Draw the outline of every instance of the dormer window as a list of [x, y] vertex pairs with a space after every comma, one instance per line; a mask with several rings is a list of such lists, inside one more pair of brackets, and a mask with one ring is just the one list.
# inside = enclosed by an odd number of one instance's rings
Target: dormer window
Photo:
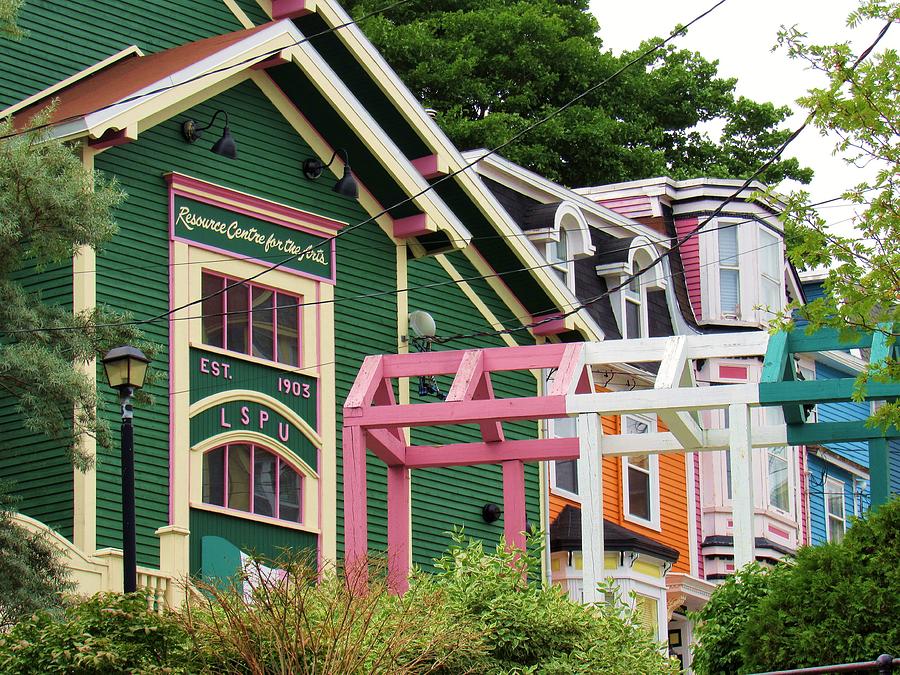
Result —
[[564, 201], [556, 203], [536, 205], [526, 218], [528, 225], [525, 230], [526, 236], [534, 243], [545, 258], [554, 272], [571, 291], [575, 291], [575, 260], [593, 255], [595, 251], [586, 219], [580, 208], [572, 202]]
[[620, 259], [596, 266], [597, 275], [606, 278], [608, 288], [622, 287], [610, 293], [610, 301], [623, 338], [629, 339], [645, 337], [650, 334], [648, 312], [648, 292], [665, 290], [666, 284], [661, 265], [655, 264], [658, 253], [647, 237], [640, 236], [632, 239], [626, 248], [621, 240], [616, 242], [616, 247], [606, 258]]
[[[765, 324], [772, 316], [772, 312], [779, 311], [785, 304], [784, 277], [784, 248], [781, 233], [761, 222], [745, 220], [729, 223], [727, 219], [712, 220], [701, 235], [699, 248], [700, 260], [692, 264], [689, 258], [684, 259], [686, 266], [699, 265], [700, 301], [703, 321], [752, 325]], [[690, 280], [692, 273], [689, 267], [688, 276], [689, 292], [693, 293]]]

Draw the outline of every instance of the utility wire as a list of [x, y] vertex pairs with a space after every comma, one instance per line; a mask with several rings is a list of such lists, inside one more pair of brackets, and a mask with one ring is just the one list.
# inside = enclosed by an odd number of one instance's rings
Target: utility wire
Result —
[[[354, 225], [349, 226], [312, 247], [316, 249], [329, 244], [336, 239], [371, 222], [395, 209], [416, 199], [444, 182], [469, 169], [483, 159], [500, 151], [536, 128], [545, 124], [594, 91], [607, 84], [629, 68], [658, 51], [677, 37], [683, 34], [685, 30], [711, 13], [728, 0], [719, 0], [715, 4], [682, 27], [672, 32], [669, 36], [630, 60], [604, 79], [596, 83], [561, 106], [520, 131], [499, 145], [435, 181], [414, 195], [409, 196]], [[273, 270], [278, 269], [296, 257], [290, 256], [279, 261], [255, 274], [232, 283], [215, 292], [148, 318], [129, 322], [128, 325], [140, 325], [165, 319], [177, 312], [227, 292], [230, 288], [250, 282]], [[405, 3], [411, 0], [400, 0]]]

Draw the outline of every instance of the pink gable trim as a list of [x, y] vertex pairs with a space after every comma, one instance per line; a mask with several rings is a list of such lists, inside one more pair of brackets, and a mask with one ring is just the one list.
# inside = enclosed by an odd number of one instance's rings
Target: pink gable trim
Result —
[[414, 168], [426, 179], [438, 178], [448, 174], [439, 168], [438, 159], [437, 155], [431, 154], [412, 160], [411, 162]]
[[278, 20], [288, 18], [297, 18], [315, 11], [309, 8], [307, 0], [272, 0], [272, 15], [274, 20]]
[[[703, 319], [701, 298], [699, 237], [693, 236], [682, 244], [679, 248], [685, 272], [685, 279], [688, 292], [696, 319]], [[697, 218], [675, 220], [676, 233], [679, 238], [685, 236], [696, 228], [699, 222]]]

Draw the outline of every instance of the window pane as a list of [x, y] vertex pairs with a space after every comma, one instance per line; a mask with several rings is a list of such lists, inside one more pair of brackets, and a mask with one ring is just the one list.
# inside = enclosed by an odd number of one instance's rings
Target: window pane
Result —
[[640, 305], [626, 299], [625, 303], [626, 323], [626, 338], [637, 338], [641, 336]]
[[248, 288], [243, 285], [237, 285], [226, 291], [227, 297], [227, 349], [248, 354], [248, 328], [249, 324], [248, 303]]
[[779, 239], [760, 227], [759, 234], [759, 261], [761, 273], [773, 279], [779, 279], [781, 276], [782, 260], [780, 254]]
[[650, 498], [650, 475], [646, 472], [631, 466], [631, 461], [629, 461], [628, 476], [628, 511], [630, 515], [649, 520], [651, 519]]
[[564, 461], [555, 461], [556, 482], [556, 486], [561, 489], [566, 490], [573, 493], [578, 494], [577, 466], [577, 460], [568, 460]]
[[718, 230], [718, 237], [719, 259], [720, 265], [735, 267], [738, 265], [738, 231], [737, 226], [731, 226]]
[[225, 486], [225, 448], [221, 447], [203, 454], [202, 502], [220, 506], [225, 506], [224, 490]]
[[633, 278], [630, 279], [628, 286], [629, 290], [635, 293], [640, 293], [641, 287], [641, 282], [639, 274], [641, 271], [640, 265], [636, 262], [634, 262], [632, 267], [631, 274]]
[[732, 500], [732, 482], [731, 459], [731, 455], [730, 450], [724, 450], [724, 458], [726, 474], [726, 480], [727, 498]]
[[844, 518], [844, 501], [843, 484], [839, 483], [834, 483], [826, 482], [826, 501], [828, 514], [836, 516], [842, 519]]
[[553, 436], [557, 438], [571, 438], [577, 436], [577, 416], [568, 417], [558, 418], [553, 420]]
[[[223, 314], [224, 309], [224, 294], [220, 294], [210, 298], [204, 299], [201, 304], [202, 316], [202, 340], [204, 344], [219, 347], [224, 347], [223, 340], [224, 335], [223, 328], [225, 318]], [[201, 293], [204, 298], [222, 289], [224, 285], [224, 279], [205, 272], [202, 272]]]
[[252, 332], [253, 348], [252, 355], [261, 358], [269, 360], [274, 360], [273, 335], [274, 314], [272, 309], [274, 305], [274, 292], [268, 289], [259, 287], [252, 287], [252, 316], [253, 328]]
[[282, 293], [277, 293], [278, 350], [278, 362], [294, 366], [299, 365], [299, 347], [298, 342], [299, 328], [300, 298]]
[[251, 449], [249, 445], [243, 444], [228, 445], [228, 498], [227, 507], [244, 511], [250, 511], [250, 465]]
[[253, 512], [260, 515], [275, 517], [276, 513], [275, 507], [276, 503], [276, 456], [258, 447], [254, 451], [254, 499]]
[[828, 522], [829, 531], [828, 534], [828, 540], [835, 543], [839, 543], [843, 538], [845, 527], [845, 523], [838, 519], [829, 517]]
[[648, 433], [650, 429], [650, 426], [648, 422], [639, 418], [630, 416], [625, 416], [625, 423], [626, 433], [633, 434]]
[[760, 303], [763, 307], [769, 308], [774, 311], [780, 310], [782, 304], [781, 299], [781, 288], [780, 284], [772, 281], [762, 276], [761, 281], [761, 289], [762, 295]]
[[301, 485], [302, 483], [300, 475], [284, 462], [280, 462], [279, 493], [279, 517], [284, 520], [288, 520], [294, 522], [300, 522], [302, 517], [301, 502]]
[[740, 299], [740, 275], [738, 270], [720, 269], [720, 299], [721, 311], [726, 314], [738, 314]]
[[768, 471], [769, 501], [770, 505], [784, 511], [789, 511], [789, 496], [788, 463], [784, 453], [784, 448], [770, 449], [768, 457]]
[[556, 261], [564, 261], [568, 260], [568, 232], [564, 229], [560, 227], [559, 236], [559, 240], [557, 244], [556, 242], [555, 249]]

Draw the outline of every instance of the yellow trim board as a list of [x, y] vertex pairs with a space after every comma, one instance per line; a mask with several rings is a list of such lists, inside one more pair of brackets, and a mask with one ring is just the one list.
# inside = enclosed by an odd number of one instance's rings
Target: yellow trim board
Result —
[[233, 401], [248, 401], [267, 406], [290, 421], [302, 431], [305, 436], [319, 449], [322, 444], [321, 437], [306, 421], [282, 402], [266, 394], [257, 391], [245, 389], [232, 389], [214, 394], [198, 401], [190, 406], [189, 415], [192, 417], [211, 408]]

